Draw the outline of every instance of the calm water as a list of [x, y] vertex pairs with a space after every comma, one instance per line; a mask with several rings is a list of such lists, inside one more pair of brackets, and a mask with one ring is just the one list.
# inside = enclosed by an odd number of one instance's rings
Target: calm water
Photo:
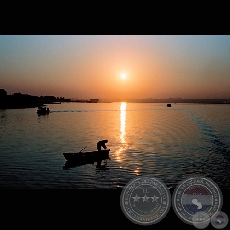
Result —
[[[230, 179], [229, 175], [230, 167], [230, 105], [172, 104], [172, 108], [166, 107], [166, 104], [148, 103], [126, 103], [65, 103], [48, 105], [51, 113], [45, 116], [36, 114], [36, 108], [8, 110], [0, 110], [0, 188], [58, 189], [99, 188], [121, 188], [132, 179], [139, 175], [150, 174], [164, 181], [169, 188], [174, 188], [182, 179], [192, 175], [202, 175], [213, 179], [221, 189], [230, 188]], [[86, 146], [85, 151], [96, 150], [96, 142], [102, 139], [108, 139], [107, 147], [111, 149], [110, 154], [110, 159], [103, 161], [101, 169], [96, 167], [96, 163], [76, 166], [67, 169], [62, 167], [66, 164], [63, 152], [77, 152]]]

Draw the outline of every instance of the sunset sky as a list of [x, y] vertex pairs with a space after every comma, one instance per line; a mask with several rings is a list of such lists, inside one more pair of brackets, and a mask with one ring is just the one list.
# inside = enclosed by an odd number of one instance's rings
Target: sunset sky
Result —
[[76, 99], [87, 99], [91, 98], [110, 99], [177, 98], [230, 98], [230, 35], [105, 35], [0, 35], [0, 88], [5, 89], [9, 95], [18, 92], [37, 96], [46, 95]]

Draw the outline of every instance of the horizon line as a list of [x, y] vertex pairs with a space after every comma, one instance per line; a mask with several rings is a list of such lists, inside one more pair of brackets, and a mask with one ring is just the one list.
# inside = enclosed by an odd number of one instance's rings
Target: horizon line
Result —
[[[16, 94], [20, 94], [24, 95], [40, 97], [43, 96], [43, 97], [47, 96], [51, 97], [50, 96], [57, 98], [57, 97], [62, 98], [73, 100], [86, 100], [90, 99], [107, 100], [114, 100], [112, 101], [120, 100], [118, 101], [125, 100], [230, 100], [230, 97], [226, 98], [228, 97], [222, 98], [224, 97], [215, 97], [197, 98], [191, 97], [193, 98], [185, 97], [187, 98], [177, 97], [157, 98], [152, 97], [138, 98], [108, 98], [92, 97], [87, 99], [84, 97], [69, 97], [61, 96], [47, 95], [49, 94], [43, 95], [39, 95], [41, 96], [35, 95], [24, 93], [20, 93], [22, 92], [18, 91], [11, 94], [6, 94], [7, 96]], [[0, 90], [4, 90], [7, 93], [6, 89], [0, 88]]]

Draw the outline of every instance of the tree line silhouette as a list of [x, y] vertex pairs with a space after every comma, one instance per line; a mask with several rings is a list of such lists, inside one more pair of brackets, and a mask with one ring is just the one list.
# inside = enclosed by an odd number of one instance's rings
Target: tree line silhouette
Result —
[[6, 91], [4, 89], [0, 89], [0, 109], [9, 109], [28, 108], [33, 108], [41, 106], [44, 106], [45, 104], [58, 103], [64, 102], [66, 101], [70, 101], [70, 99], [65, 99], [64, 97], [46, 96], [34, 96], [20, 93], [20, 92], [8, 95]]

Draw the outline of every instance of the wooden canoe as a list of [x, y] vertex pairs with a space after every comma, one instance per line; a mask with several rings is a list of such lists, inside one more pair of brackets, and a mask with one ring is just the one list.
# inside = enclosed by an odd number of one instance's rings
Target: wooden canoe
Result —
[[110, 159], [109, 155], [105, 155], [107, 156], [102, 156], [92, 159], [71, 160], [67, 160], [64, 165], [63, 167], [63, 171], [64, 170], [72, 168], [78, 167], [83, 165], [92, 164], [92, 165], [95, 164], [96, 161], [97, 163], [96, 167], [97, 169], [99, 165], [101, 169], [105, 165], [101, 166], [101, 162], [105, 160], [110, 160]]
[[67, 152], [63, 153], [64, 156], [67, 161], [85, 161], [89, 160], [96, 161], [100, 159], [102, 157], [108, 156], [109, 154], [110, 149], [105, 149], [107, 150], [95, 151], [81, 152], [75, 153], [71, 153]]

